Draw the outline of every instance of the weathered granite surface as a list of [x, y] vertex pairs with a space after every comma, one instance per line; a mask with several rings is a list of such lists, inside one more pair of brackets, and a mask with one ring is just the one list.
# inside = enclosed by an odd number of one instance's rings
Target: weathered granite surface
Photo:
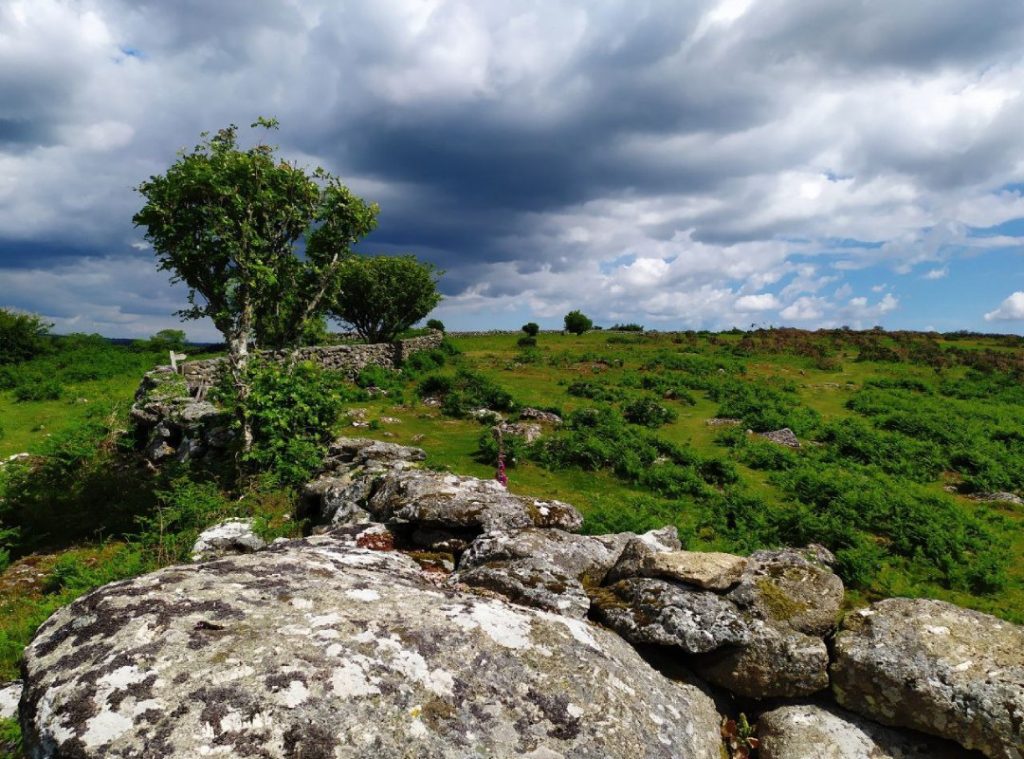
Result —
[[832, 689], [839, 704], [884, 724], [911, 728], [954, 740], [963, 746], [1000, 759], [1024, 758], [1024, 628], [982, 613], [934, 600], [891, 598], [848, 616], [835, 642], [835, 662], [832, 668]]
[[281, 757], [623, 757], [718, 759], [718, 716], [712, 700], [696, 687], [673, 682], [656, 672], [621, 638], [592, 624], [443, 588], [405, 554], [366, 550], [341, 537], [323, 536], [282, 544], [253, 555], [167, 569], [99, 589], [59, 611], [44, 624], [25, 652], [26, 693], [22, 716], [26, 744], [31, 757], [195, 757], [213, 755]]

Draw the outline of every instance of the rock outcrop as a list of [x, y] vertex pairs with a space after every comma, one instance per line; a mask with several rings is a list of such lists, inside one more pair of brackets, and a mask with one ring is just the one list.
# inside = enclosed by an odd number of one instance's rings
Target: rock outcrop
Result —
[[168, 569], [101, 588], [57, 612], [41, 628], [25, 654], [26, 689], [22, 717], [29, 756], [124, 757], [194, 757], [210, 755], [282, 757], [623, 757], [716, 759], [719, 755], [718, 716], [712, 700], [695, 686], [673, 682], [656, 672], [621, 638], [594, 625], [444, 588], [405, 554], [360, 549], [343, 536], [326, 535], [278, 545], [257, 554]]
[[[217, 755], [280, 757], [718, 757], [720, 717], [700, 680], [718, 687], [717, 703], [730, 710], [736, 696], [759, 722], [763, 759], [966, 756], [970, 748], [1000, 759], [1024, 759], [1024, 628], [936, 601], [890, 599], [850, 615], [832, 644], [843, 601], [843, 584], [832, 570], [833, 556], [821, 546], [755, 552], [748, 557], [683, 551], [675, 528], [597, 536], [578, 535], [582, 519], [570, 505], [512, 494], [496, 482], [425, 469], [423, 450], [378, 441], [340, 437], [331, 447], [323, 471], [304, 491], [298, 515], [320, 522], [313, 537], [264, 545], [244, 520], [230, 520], [205, 531], [195, 546], [196, 559], [229, 555], [106, 586], [60, 610], [42, 626], [25, 653], [20, 717], [31, 757], [187, 757]], [[780, 705], [776, 699], [813, 695], [816, 703]], [[14, 702], [17, 685], [0, 692], [0, 706]]]
[[836, 661], [832, 669], [832, 688], [839, 704], [884, 724], [906, 727], [953, 740], [964, 746], [1001, 759], [1024, 758], [1024, 628], [981, 613], [933, 600], [893, 598], [877, 602], [867, 609], [849, 615], [835, 642]]
[[[717, 557], [712, 563], [717, 567], [731, 566], [726, 578], [718, 578], [718, 592], [701, 587], [701, 582], [664, 579], [668, 572], [653, 570], [662, 563], [670, 564], [673, 553], [657, 553], [637, 541], [626, 545], [636, 553], [651, 551], [638, 560], [625, 552], [609, 577], [620, 578], [628, 566], [637, 576], [624, 578], [592, 594], [597, 617], [634, 643], [668, 646], [677, 651], [704, 678], [739, 695], [757, 699], [808, 695], [828, 687], [829, 654], [823, 637], [836, 623], [843, 596], [842, 581], [827, 567], [832, 555], [820, 548], [757, 552], [747, 559]], [[744, 569], [735, 580], [730, 579], [741, 565]]]
[[917, 733], [893, 730], [873, 723], [843, 710], [816, 705], [790, 705], [777, 708], [761, 715], [757, 725], [760, 744], [759, 759], [967, 759], [982, 756], [954, 744]]

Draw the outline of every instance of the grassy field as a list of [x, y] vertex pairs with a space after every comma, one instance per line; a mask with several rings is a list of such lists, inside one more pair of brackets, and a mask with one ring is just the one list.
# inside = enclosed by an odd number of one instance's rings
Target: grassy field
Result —
[[[1018, 505], [977, 501], [970, 495], [996, 491], [1024, 493], [1024, 344], [1008, 337], [772, 330], [756, 333], [539, 335], [536, 347], [520, 347], [517, 334], [451, 338], [454, 350], [436, 354], [399, 373], [364, 377], [389, 393], [346, 402], [334, 433], [374, 437], [425, 448], [429, 466], [484, 477], [495, 476], [496, 458], [488, 425], [465, 413], [489, 397], [512, 419], [524, 405], [556, 410], [567, 422], [532, 446], [508, 445], [516, 456], [508, 472], [512, 491], [571, 502], [585, 514], [585, 531], [642, 530], [672, 522], [689, 548], [748, 552], [762, 546], [822, 542], [837, 554], [851, 606], [889, 595], [934, 596], [1024, 623], [1024, 510]], [[143, 370], [161, 359], [158, 355], [103, 348], [102, 371], [74, 371], [71, 365], [99, 355], [95, 346], [58, 362], [51, 356], [20, 368], [14, 384], [58, 377], [58, 398], [19, 401], [16, 387], [0, 391], [0, 457], [22, 452], [40, 454], [30, 494], [0, 490], [0, 536], [6, 541], [9, 566], [0, 578], [0, 678], [15, 676], [17, 656], [34, 629], [55, 608], [98, 584], [181, 559], [201, 525], [226, 515], [245, 514], [260, 517], [268, 534], [295, 534], [303, 527], [287, 519], [296, 492], [280, 485], [251, 484], [242, 493], [199, 471], [151, 473], [128, 452], [126, 412]], [[33, 541], [32, 534], [3, 532], [16, 523], [12, 503], [65, 515], [80, 510], [95, 518], [95, 529]], [[794, 452], [749, 433], [791, 426], [804, 445]], [[714, 417], [737, 417], [738, 426], [709, 426]], [[655, 414], [636, 423], [625, 420], [638, 408]], [[443, 406], [422, 403], [440, 387]]]

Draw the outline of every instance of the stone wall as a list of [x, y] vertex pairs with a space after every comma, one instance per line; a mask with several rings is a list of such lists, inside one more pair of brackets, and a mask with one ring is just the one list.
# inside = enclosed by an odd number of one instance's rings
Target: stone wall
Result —
[[[342, 372], [351, 377], [356, 376], [365, 366], [374, 365], [390, 369], [398, 368], [406, 358], [414, 353], [438, 347], [445, 336], [440, 332], [434, 331], [427, 335], [389, 343], [365, 344], [349, 344], [305, 347], [297, 350], [298, 359], [314, 361], [325, 368]], [[215, 381], [217, 373], [224, 362], [223, 358], [186, 362], [180, 366], [190, 392], [194, 392], [201, 386], [210, 386]], [[260, 354], [278, 360], [284, 360], [291, 355], [291, 351], [267, 351]]]

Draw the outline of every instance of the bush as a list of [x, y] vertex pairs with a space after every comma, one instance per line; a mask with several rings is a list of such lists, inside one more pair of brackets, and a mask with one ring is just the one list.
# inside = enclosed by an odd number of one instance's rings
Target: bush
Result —
[[385, 391], [395, 402], [401, 402], [401, 397], [403, 386], [401, 376], [398, 372], [384, 368], [374, 364], [370, 364], [361, 369], [355, 380], [357, 386], [364, 389], [375, 388]]
[[19, 312], [0, 307], [0, 365], [24, 362], [49, 351], [51, 344], [48, 331], [53, 325], [44, 322], [38, 315]]
[[639, 332], [644, 332], [644, 326], [636, 323], [619, 324], [617, 323], [607, 329], [610, 331]]
[[443, 333], [446, 331], [443, 322], [437, 319], [431, 318], [426, 323], [426, 328], [434, 330], [439, 331]]
[[299, 484], [309, 479], [322, 462], [326, 448], [332, 436], [332, 428], [340, 414], [342, 379], [311, 362], [288, 364], [252, 360], [247, 368], [250, 391], [244, 405], [254, 436], [252, 449], [244, 455], [244, 461], [257, 470], [273, 472], [281, 484]]
[[520, 337], [517, 341], [517, 345], [521, 348], [531, 348], [536, 347], [537, 343], [536, 337], [527, 335]]
[[6, 528], [18, 530], [18, 541], [10, 544], [12, 554], [19, 555], [35, 550], [66, 545], [70, 542], [100, 535], [105, 537], [126, 535], [134, 530], [136, 517], [152, 508], [155, 502], [150, 479], [130, 460], [119, 455], [116, 429], [125, 424], [124, 418], [113, 417], [102, 423], [92, 420], [66, 428], [46, 439], [39, 457], [23, 462], [11, 463], [0, 469], [0, 521]]
[[673, 422], [678, 418], [674, 410], [658, 403], [656, 399], [646, 395], [626, 403], [623, 407], [623, 415], [626, 420], [632, 423], [654, 428]]
[[527, 336], [531, 337], [535, 337], [539, 332], [539, 325], [533, 322], [528, 322], [521, 327], [522, 331], [526, 333]]
[[442, 368], [447, 363], [448, 353], [439, 348], [426, 351], [419, 351], [408, 356], [402, 365], [402, 373], [407, 376], [413, 377]]
[[592, 328], [593, 324], [591, 319], [578, 310], [574, 310], [565, 315], [564, 320], [565, 330], [576, 335], [580, 335]]
[[461, 368], [454, 376], [446, 375], [430, 375], [422, 380], [416, 391], [421, 398], [432, 397], [443, 397], [442, 412], [450, 416], [461, 417], [472, 411], [482, 408], [497, 411], [511, 411], [518, 407], [511, 394], [486, 377]]
[[23, 378], [21, 382], [14, 390], [14, 397], [19, 402], [57, 400], [62, 396], [64, 389], [58, 381], [37, 376], [30, 375]]
[[613, 402], [621, 399], [622, 393], [614, 388], [598, 382], [583, 380], [576, 380], [568, 386], [567, 391], [570, 395], [587, 398], [594, 400]]

